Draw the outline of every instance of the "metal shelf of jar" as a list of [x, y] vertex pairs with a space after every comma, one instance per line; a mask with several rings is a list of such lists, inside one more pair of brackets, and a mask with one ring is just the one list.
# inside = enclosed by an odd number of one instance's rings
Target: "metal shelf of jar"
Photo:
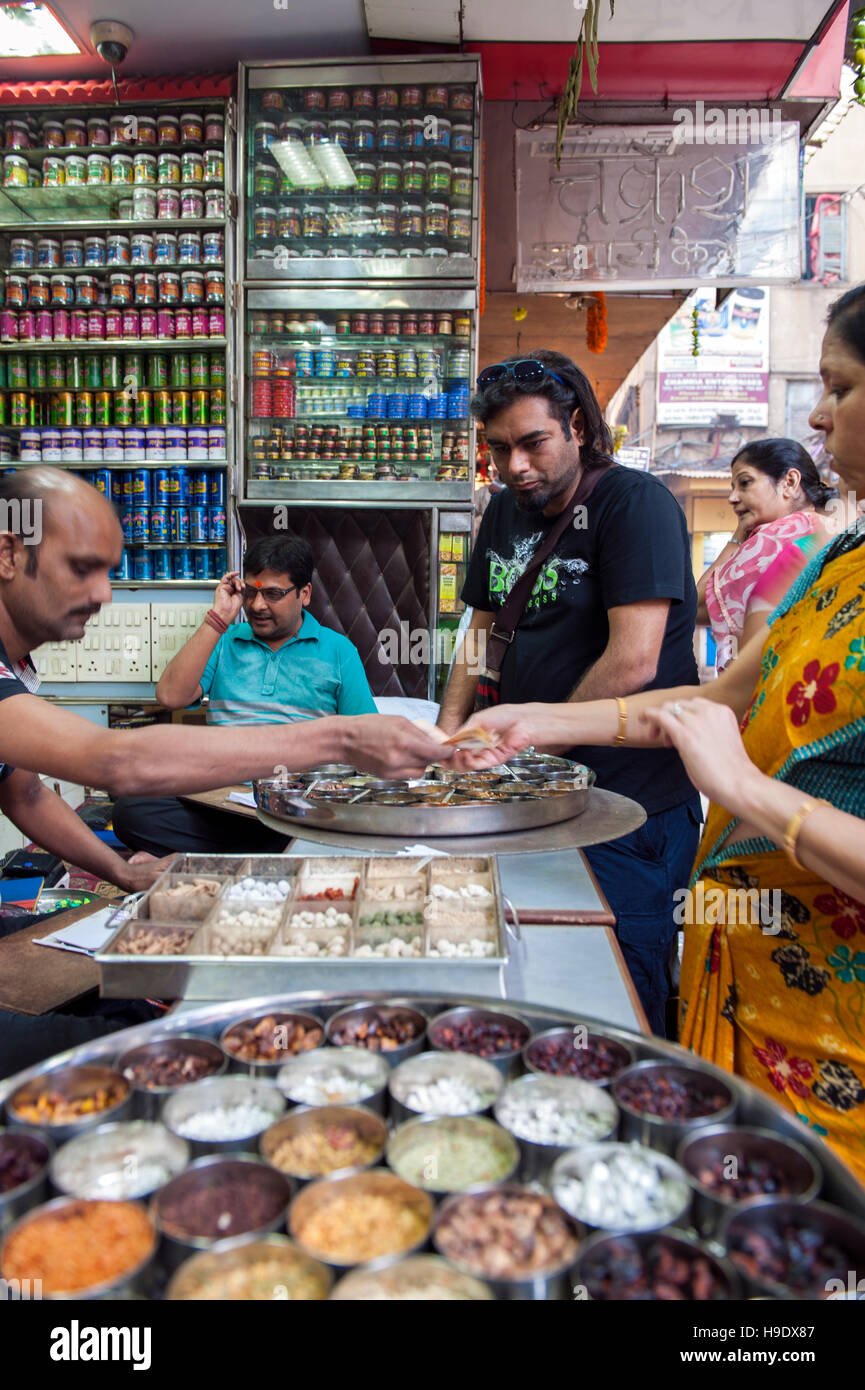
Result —
[[204, 192], [214, 188], [224, 192], [224, 185], [216, 181], [208, 183], [198, 181], [193, 183], [162, 185], [122, 183], [40, 186], [0, 186], [0, 209], [5, 209], [7, 203], [17, 211], [25, 213], [32, 209], [36, 213], [58, 210], [66, 221], [74, 220], [75, 211], [109, 210], [132, 197], [134, 191], [143, 188], [157, 195], [159, 191], [171, 190], [180, 194], [184, 191]]
[[52, 219], [29, 220], [22, 214], [21, 219], [11, 222], [0, 219], [0, 233], [42, 231], [50, 232], [59, 230], [73, 236], [79, 232], [89, 232], [95, 234], [123, 233], [124, 231], [153, 229], [169, 231], [225, 229], [230, 220], [225, 217], [203, 218], [115, 218], [107, 224], [105, 219], [95, 220], [91, 219], [71, 220], [62, 215]]
[[[225, 260], [203, 261], [195, 262], [162, 262], [134, 263], [130, 262], [94, 265], [84, 264], [77, 266], [58, 265], [6, 266], [4, 270], [6, 274], [25, 276], [38, 275], [50, 276], [59, 275], [75, 277], [85, 275], [97, 276], [124, 273], [134, 275], [140, 273], [160, 274], [164, 272], [182, 273], [188, 271], [197, 271], [204, 273], [214, 270], [225, 270]], [[24, 306], [31, 308], [74, 308], [83, 309], [98, 308], [104, 310], [110, 308], [195, 308], [201, 305], [186, 305], [176, 302], [163, 304], [159, 303], [143, 305], [60, 305]]]
[[[223, 459], [214, 459], [128, 460], [111, 459], [107, 460], [86, 460], [82, 460], [50, 462], [50, 467], [80, 471], [94, 471], [104, 469], [119, 471], [162, 469], [189, 467], [197, 469], [220, 470], [230, 466], [230, 461]], [[26, 467], [39, 465], [41, 461], [22, 460], [22, 458], [3, 460], [3, 466]], [[92, 427], [74, 426], [34, 426], [25, 428], [61, 430], [65, 428], [85, 429]], [[138, 426], [133, 428], [172, 428], [161, 426]], [[0, 432], [8, 427], [0, 425]], [[103, 426], [93, 428], [113, 428]], [[188, 426], [183, 428], [196, 428]]]
[[161, 339], [157, 338], [121, 339], [93, 339], [69, 341], [11, 342], [0, 342], [0, 352], [50, 353], [54, 352], [133, 351], [179, 351], [219, 349], [224, 350], [228, 344], [228, 338], [208, 338]]
[[[320, 351], [366, 350], [388, 348], [405, 351], [435, 348], [470, 351], [472, 341], [466, 336], [459, 335], [427, 334], [340, 334], [335, 331], [323, 334], [307, 334], [295, 330], [283, 334], [263, 333], [247, 333], [247, 342], [253, 351], [266, 348], [294, 351], [305, 348]], [[342, 383], [363, 379], [334, 377], [330, 378], [304, 377], [297, 380], [305, 382], [332, 381]], [[396, 313], [409, 312], [397, 309]], [[196, 269], [192, 266], [185, 269]]]
[[300, 480], [292, 482], [246, 479], [243, 502], [265, 505], [301, 505], [312, 503], [323, 505], [343, 505], [347, 503], [364, 508], [383, 506], [411, 509], [443, 503], [470, 503], [472, 499], [471, 481], [449, 481], [419, 480], [415, 482], [351, 480]]
[[223, 141], [209, 141], [203, 140], [186, 143], [113, 143], [105, 145], [55, 146], [48, 147], [6, 148], [4, 153], [23, 157], [36, 164], [45, 157], [86, 156], [93, 154], [111, 155], [116, 154], [126, 154], [134, 158], [136, 154], [167, 154], [202, 153], [206, 149], [216, 150], [222, 148]]
[[374, 280], [381, 283], [376, 287], [393, 290], [395, 283], [411, 282], [413, 288], [422, 288], [416, 281], [446, 281], [456, 290], [471, 287], [476, 280], [477, 262], [469, 255], [458, 261], [452, 254], [439, 257], [347, 258], [295, 258], [285, 261], [248, 259], [246, 263], [246, 281], [264, 281], [275, 282], [283, 280], [308, 280], [316, 282], [316, 288], [346, 288], [345, 282]]

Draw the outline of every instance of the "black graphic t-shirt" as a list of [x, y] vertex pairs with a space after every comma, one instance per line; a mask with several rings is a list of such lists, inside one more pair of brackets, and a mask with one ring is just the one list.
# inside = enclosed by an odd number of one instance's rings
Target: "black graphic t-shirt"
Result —
[[[503, 664], [500, 687], [501, 703], [565, 702], [587, 670], [602, 656], [609, 639], [608, 609], [650, 599], [672, 600], [656, 675], [646, 690], [699, 683], [692, 643], [697, 605], [685, 516], [673, 495], [654, 476], [616, 465], [597, 482], [575, 526], [568, 527], [540, 573]], [[554, 520], [520, 510], [509, 491], [493, 497], [483, 517], [462, 593], [463, 602], [485, 611], [498, 610]], [[600, 787], [635, 798], [650, 814], [666, 810], [690, 799], [695, 793], [676, 751], [575, 747], [568, 754], [595, 769]]]
[[[29, 656], [13, 664], [8, 656], [2, 641], [0, 641], [0, 701], [14, 695], [24, 693], [35, 693], [41, 683]], [[0, 781], [5, 780], [15, 769], [10, 765], [0, 762]]]

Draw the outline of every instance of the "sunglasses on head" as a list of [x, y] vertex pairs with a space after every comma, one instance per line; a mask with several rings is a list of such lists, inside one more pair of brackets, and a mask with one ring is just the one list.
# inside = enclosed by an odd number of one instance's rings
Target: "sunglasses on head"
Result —
[[569, 384], [536, 359], [522, 359], [515, 362], [499, 363], [484, 369], [477, 378], [477, 387], [482, 390], [487, 386], [511, 376], [518, 384], [528, 384], [541, 381], [546, 377], [551, 377], [565, 387]]

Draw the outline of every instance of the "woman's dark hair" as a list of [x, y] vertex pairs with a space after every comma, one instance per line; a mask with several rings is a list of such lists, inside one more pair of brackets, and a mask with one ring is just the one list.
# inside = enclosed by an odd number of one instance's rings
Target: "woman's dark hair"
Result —
[[314, 567], [313, 553], [308, 543], [302, 538], [288, 536], [284, 537], [266, 536], [253, 543], [246, 553], [243, 564], [243, 575], [257, 575], [267, 568], [279, 574], [287, 574], [299, 590], [311, 583]]
[[800, 472], [802, 489], [809, 502], [819, 510], [823, 508], [831, 499], [838, 496], [837, 489], [822, 480], [812, 458], [801, 444], [789, 438], [773, 438], [746, 443], [731, 460], [731, 468], [736, 463], [745, 461], [758, 471], [769, 477], [778, 484], [792, 468]]
[[829, 326], [845, 344], [861, 361], [865, 362], [865, 285], [860, 285], [849, 290], [830, 306], [827, 322]]
[[534, 382], [517, 382], [511, 374], [481, 389], [471, 400], [471, 413], [485, 425], [493, 417], [524, 396], [544, 396], [549, 402], [550, 413], [558, 420], [566, 439], [571, 437], [570, 419], [575, 409], [580, 408], [584, 423], [584, 441], [580, 450], [581, 464], [587, 469], [603, 466], [612, 461], [612, 437], [598, 401], [586, 376], [572, 360], [554, 351], [541, 349], [536, 351], [523, 353], [504, 359], [506, 364], [528, 359], [537, 361], [563, 379], [565, 386], [548, 375]]

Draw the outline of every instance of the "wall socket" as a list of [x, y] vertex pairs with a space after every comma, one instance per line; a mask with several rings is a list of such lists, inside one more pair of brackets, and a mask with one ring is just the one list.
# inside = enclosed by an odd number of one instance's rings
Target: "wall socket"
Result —
[[207, 604], [151, 604], [150, 608], [151, 618], [151, 665], [152, 681], [157, 682], [172, 659], [186, 643], [201, 624], [211, 605]]

